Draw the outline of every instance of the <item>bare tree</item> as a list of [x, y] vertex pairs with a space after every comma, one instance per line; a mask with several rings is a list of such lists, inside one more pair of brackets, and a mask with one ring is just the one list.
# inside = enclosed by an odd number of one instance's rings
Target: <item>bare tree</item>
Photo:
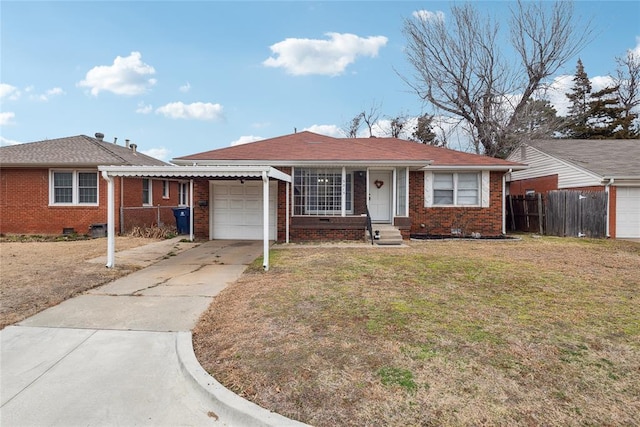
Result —
[[632, 51], [628, 51], [626, 56], [615, 59], [618, 65], [615, 78], [613, 76], [614, 86], [617, 86], [617, 95], [618, 101], [623, 110], [621, 116], [621, 128], [615, 135], [620, 138], [636, 138], [640, 134], [640, 130], [635, 122], [638, 117], [637, 108], [640, 104], [640, 57]]
[[483, 17], [471, 4], [452, 6], [450, 20], [442, 17], [428, 18], [421, 14], [404, 22], [404, 31], [407, 41], [407, 57], [415, 72], [411, 79], [403, 78], [422, 98], [444, 113], [461, 118], [469, 127], [476, 150], [491, 156], [506, 156], [510, 148], [508, 136], [529, 99], [552, 74], [584, 47], [590, 32], [589, 24], [582, 32], [577, 29], [572, 2], [560, 1], [550, 4], [544, 1], [524, 2], [519, 0], [513, 9], [510, 24], [511, 42], [519, 57], [519, 65], [512, 65], [503, 57], [498, 46], [500, 27], [490, 16]]
[[393, 117], [389, 117], [389, 133], [392, 138], [401, 138], [402, 134], [406, 129], [409, 123], [409, 119], [405, 114], [401, 114]]
[[373, 137], [373, 126], [378, 120], [380, 116], [380, 110], [381, 104], [376, 104], [374, 101], [369, 108], [368, 111], [366, 110], [361, 113], [362, 120], [363, 120], [367, 127], [369, 132], [369, 137]]
[[363, 113], [359, 113], [354, 117], [341, 129], [344, 133], [347, 138], [356, 138], [362, 123]]

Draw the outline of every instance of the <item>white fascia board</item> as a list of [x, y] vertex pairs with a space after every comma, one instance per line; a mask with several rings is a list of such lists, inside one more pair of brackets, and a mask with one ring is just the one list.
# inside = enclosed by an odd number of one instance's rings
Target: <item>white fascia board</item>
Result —
[[507, 171], [524, 170], [529, 168], [528, 164], [519, 166], [513, 165], [466, 165], [462, 166], [450, 165], [437, 165], [439, 166], [429, 165], [431, 166], [424, 167], [423, 170], [472, 170], [476, 171], [479, 170], [500, 171], [509, 172]]
[[219, 166], [240, 165], [244, 166], [261, 165], [267, 165], [275, 167], [326, 167], [330, 166], [337, 167], [380, 167], [384, 166], [393, 167], [402, 167], [421, 168], [429, 165], [433, 161], [423, 160], [412, 161], [402, 160], [395, 161], [391, 160], [382, 161], [378, 160], [374, 161], [370, 160], [298, 160], [294, 161], [288, 160], [269, 161], [239, 160], [202, 160], [194, 161], [172, 160], [173, 163], [183, 165], [194, 165], [194, 162], [198, 166]]

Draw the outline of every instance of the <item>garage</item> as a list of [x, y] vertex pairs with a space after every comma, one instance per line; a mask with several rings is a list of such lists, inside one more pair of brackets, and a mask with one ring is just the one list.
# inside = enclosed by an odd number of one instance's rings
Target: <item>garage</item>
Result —
[[622, 187], [620, 186], [616, 188], [616, 238], [640, 238], [640, 187]]
[[[263, 240], [263, 181], [235, 180], [233, 181], [211, 181], [210, 185], [211, 215], [210, 221], [211, 227], [210, 239]], [[276, 210], [277, 202], [277, 181], [270, 182], [269, 193], [269, 240], [276, 240], [277, 234], [277, 214]]]

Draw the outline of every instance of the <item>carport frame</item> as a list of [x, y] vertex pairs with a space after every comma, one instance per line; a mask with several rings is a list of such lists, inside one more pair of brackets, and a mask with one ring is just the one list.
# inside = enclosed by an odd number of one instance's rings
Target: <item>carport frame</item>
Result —
[[[115, 266], [115, 216], [114, 177], [125, 177], [190, 179], [190, 240], [194, 241], [193, 226], [193, 178], [199, 178], [235, 178], [239, 179], [260, 178], [263, 182], [263, 269], [268, 272], [269, 265], [269, 179], [284, 181], [287, 186], [287, 195], [292, 181], [291, 176], [270, 166], [228, 166], [99, 166], [98, 169], [108, 184], [107, 199], [107, 260], [106, 267], [111, 268]], [[289, 218], [287, 214], [286, 222], [287, 238], [288, 242]]]

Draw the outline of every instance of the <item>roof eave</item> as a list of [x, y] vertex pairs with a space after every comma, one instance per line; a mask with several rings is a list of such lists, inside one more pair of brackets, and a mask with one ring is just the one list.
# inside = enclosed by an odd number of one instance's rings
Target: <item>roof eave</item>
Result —
[[195, 160], [173, 159], [170, 161], [176, 165], [185, 166], [195, 165], [200, 166], [219, 166], [240, 165], [244, 166], [261, 165], [267, 165], [275, 167], [324, 166], [357, 166], [361, 167], [374, 166], [400, 166], [419, 168], [427, 166], [433, 162], [430, 160], [336, 160], [267, 160], [265, 161], [259, 160]]
[[508, 171], [524, 170], [529, 168], [529, 165], [430, 165], [422, 169], [424, 170], [482, 170], [501, 171], [510, 172]]

